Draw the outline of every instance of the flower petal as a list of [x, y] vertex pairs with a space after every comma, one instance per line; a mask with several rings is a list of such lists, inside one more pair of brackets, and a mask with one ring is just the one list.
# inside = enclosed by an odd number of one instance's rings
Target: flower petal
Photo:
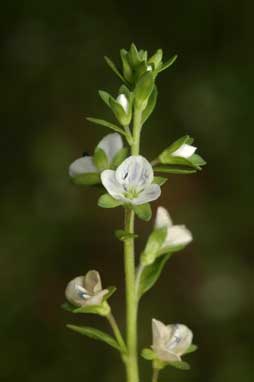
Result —
[[185, 226], [186, 225], [174, 225], [168, 229], [167, 236], [164, 243], [163, 247], [169, 246], [186, 245], [192, 241], [193, 237], [191, 233]]
[[91, 156], [85, 156], [87, 157], [82, 157], [74, 161], [69, 167], [69, 176], [72, 177], [86, 173], [98, 173], [98, 170], [93, 163], [92, 158]]
[[172, 330], [172, 335], [170, 340], [167, 346], [167, 350], [172, 352], [180, 356], [184, 354], [190, 346], [192, 342], [193, 337], [193, 333], [192, 332], [186, 325], [180, 324], [174, 324], [176, 325], [171, 325], [167, 326]]
[[159, 185], [155, 184], [150, 184], [145, 187], [144, 191], [141, 192], [138, 197], [132, 200], [131, 203], [135, 205], [141, 205], [155, 200], [159, 198], [161, 194], [161, 189]]
[[124, 190], [122, 186], [117, 180], [115, 174], [116, 172], [112, 170], [104, 170], [101, 174], [101, 180], [103, 185], [106, 189], [110, 195], [112, 195], [115, 199], [119, 200], [123, 200], [125, 190], [124, 192]]
[[166, 227], [170, 227], [174, 224], [173, 223], [170, 216], [168, 212], [165, 208], [160, 206], [160, 207], [157, 208], [157, 211], [155, 221], [155, 228], [162, 228], [166, 226]]
[[109, 292], [107, 291], [109, 290], [106, 289], [102, 290], [87, 300], [86, 305], [87, 306], [96, 305], [100, 305], [102, 303], [103, 297]]
[[113, 159], [117, 152], [123, 148], [123, 142], [121, 137], [120, 134], [116, 133], [112, 133], [105, 136], [99, 143], [97, 147], [101, 148], [104, 151], [108, 158], [111, 163]]
[[128, 112], [129, 102], [125, 94], [119, 94], [117, 98], [116, 99], [117, 102], [121, 105], [125, 112], [126, 113]]
[[84, 287], [84, 277], [82, 276], [78, 276], [69, 282], [65, 290], [65, 295], [67, 300], [72, 304], [76, 306], [82, 306], [86, 305], [87, 300], [91, 297], [90, 296], [88, 292]]
[[138, 189], [137, 191], [141, 190], [144, 186], [151, 183], [153, 179], [153, 170], [151, 165], [144, 157], [140, 156], [130, 156], [117, 168], [116, 173], [116, 178], [119, 183], [123, 185], [124, 188], [128, 189], [129, 187]]
[[181, 357], [174, 353], [161, 348], [155, 348], [153, 349], [157, 356], [161, 361], [168, 362], [176, 362], [181, 361]]
[[173, 156], [179, 157], [186, 158], [186, 159], [192, 156], [197, 149], [197, 148], [191, 145], [187, 144], [182, 144], [177, 150], [170, 154]]
[[101, 279], [100, 276], [99, 272], [95, 271], [96, 270], [91, 270], [85, 275], [84, 280], [84, 286], [87, 291], [91, 294], [95, 294], [101, 291], [102, 289]]
[[155, 348], [165, 347], [164, 346], [165, 342], [170, 340], [170, 332], [169, 328], [160, 321], [155, 319], [153, 319], [152, 322], [152, 329], [153, 339], [153, 343], [152, 347]]

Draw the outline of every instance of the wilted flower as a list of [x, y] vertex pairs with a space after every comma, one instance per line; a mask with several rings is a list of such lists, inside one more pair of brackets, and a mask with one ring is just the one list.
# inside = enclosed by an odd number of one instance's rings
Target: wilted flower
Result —
[[99, 274], [96, 270], [91, 270], [84, 276], [79, 276], [70, 281], [67, 286], [65, 292], [66, 299], [72, 304], [79, 307], [84, 306], [99, 305], [103, 302], [103, 297], [108, 293], [108, 289], [102, 289], [101, 279]]
[[130, 156], [118, 167], [116, 171], [108, 170], [102, 171], [101, 178], [102, 183], [108, 192], [112, 197], [125, 203], [129, 203], [135, 205], [141, 205], [159, 198], [161, 193], [160, 186], [152, 183], [154, 176], [151, 164], [142, 156]]
[[186, 159], [191, 157], [194, 154], [197, 149], [197, 148], [191, 145], [187, 144], [184, 143], [175, 151], [171, 153], [171, 156], [186, 158]]
[[[105, 136], [99, 143], [96, 148], [103, 150], [108, 160], [108, 167], [113, 162], [112, 161], [115, 156], [123, 147], [123, 142], [120, 134], [116, 133], [112, 133]], [[86, 156], [80, 158], [76, 160], [70, 165], [69, 169], [69, 173], [70, 177], [74, 177], [88, 173], [99, 173], [100, 171], [94, 163], [92, 156]]]
[[192, 342], [193, 334], [191, 330], [186, 326], [182, 324], [165, 325], [161, 322], [155, 319], [152, 320], [153, 343], [152, 348], [159, 360], [166, 362], [177, 362], [181, 361], [181, 356], [186, 353]]
[[168, 249], [173, 248], [178, 246], [182, 246], [186, 245], [192, 241], [193, 239], [191, 232], [184, 226], [186, 225], [173, 225], [173, 223], [168, 212], [165, 208], [161, 207], [158, 207], [155, 222], [155, 229], [160, 228], [167, 227], [167, 234], [164, 242], [162, 246], [162, 248], [166, 248]]

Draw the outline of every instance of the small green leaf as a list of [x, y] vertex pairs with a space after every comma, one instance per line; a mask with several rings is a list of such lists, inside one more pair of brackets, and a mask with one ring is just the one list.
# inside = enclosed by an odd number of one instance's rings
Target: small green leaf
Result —
[[167, 181], [168, 179], [164, 177], [156, 176], [155, 176], [153, 180], [153, 183], [156, 184], [160, 185], [160, 186], [164, 185]]
[[101, 301], [105, 302], [106, 301], [116, 292], [117, 288], [115, 286], [111, 286], [106, 288], [108, 290], [107, 295], [106, 293], [103, 297], [103, 300]]
[[149, 348], [144, 348], [141, 353], [141, 356], [145, 359], [150, 361], [155, 359], [156, 357], [156, 356], [153, 350]]
[[163, 57], [163, 53], [162, 49], [158, 49], [153, 56], [150, 57], [148, 61], [148, 64], [154, 64], [155, 69], [159, 68], [158, 67], [161, 63]]
[[71, 182], [76, 185], [87, 186], [96, 185], [100, 183], [101, 183], [100, 174], [98, 173], [83, 173], [85, 174], [78, 175], [74, 177], [71, 177]]
[[90, 117], [87, 117], [86, 119], [91, 122], [95, 124], [110, 128], [111, 129], [123, 135], [126, 135], [125, 131], [121, 128], [114, 124], [101, 119], [94, 118]]
[[120, 51], [120, 55], [122, 60], [123, 71], [124, 77], [125, 77], [127, 81], [131, 83], [133, 79], [133, 74], [132, 69], [128, 61], [127, 55], [128, 57], [128, 53], [125, 49], [121, 49]]
[[132, 43], [128, 54], [128, 58], [130, 63], [133, 68], [137, 67], [142, 61], [139, 56], [139, 53], [134, 43]]
[[135, 213], [141, 220], [148, 221], [150, 220], [152, 216], [152, 212], [151, 207], [149, 203], [148, 203], [141, 205], [137, 205], [133, 206], [133, 209]]
[[122, 205], [122, 202], [113, 198], [111, 195], [107, 194], [104, 194], [99, 198], [98, 202], [98, 206], [102, 207], [103, 208], [114, 208], [119, 206]]
[[167, 233], [167, 227], [161, 227], [163, 228], [156, 229], [152, 232], [148, 239], [146, 246], [141, 258], [142, 264], [146, 266], [152, 264], [156, 258], [156, 256], [161, 247], [165, 240]]
[[112, 97], [109, 93], [103, 90], [100, 90], [98, 91], [99, 95], [105, 104], [110, 108], [111, 108], [110, 102], [109, 101]]
[[155, 172], [159, 172], [177, 174], [191, 174], [196, 172], [198, 170], [189, 167], [183, 166], [171, 165], [167, 165], [169, 166], [156, 166], [154, 169]]
[[93, 158], [93, 162], [96, 167], [97, 167], [99, 171], [102, 171], [109, 168], [109, 161], [107, 156], [104, 150], [98, 147], [95, 150]]
[[159, 72], [161, 72], [165, 70], [174, 64], [174, 63], [178, 57], [179, 56], [175, 54], [175, 55], [171, 57], [168, 61], [164, 62], [159, 69]]
[[135, 93], [135, 102], [137, 106], [143, 110], [147, 107], [148, 100], [153, 90], [154, 86], [154, 78], [152, 73], [151, 72], [147, 72], [141, 76], [138, 81], [135, 90], [134, 95]]
[[111, 168], [114, 169], [115, 169], [127, 158], [128, 154], [128, 149], [127, 147], [123, 147], [123, 148], [119, 150], [113, 158], [111, 165]]
[[124, 241], [128, 239], [132, 238], [134, 239], [138, 237], [138, 235], [133, 233], [130, 233], [124, 230], [120, 229], [119, 229], [115, 231], [115, 234], [116, 238], [120, 240], [120, 241]]
[[97, 314], [103, 316], [107, 316], [110, 312], [110, 308], [108, 304], [104, 301], [99, 305], [94, 305], [82, 306], [73, 310], [73, 313], [78, 314], [80, 313], [85, 314]]
[[150, 116], [152, 113], [156, 105], [157, 100], [158, 92], [156, 85], [155, 84], [152, 92], [149, 97], [148, 102], [145, 109], [144, 110], [142, 114], [142, 124], [144, 124]]
[[186, 350], [184, 354], [188, 354], [194, 352], [198, 350], [198, 346], [194, 344], [191, 344], [193, 345], [189, 345], [191, 346]]
[[125, 79], [120, 72], [114, 63], [109, 57], [105, 56], [104, 58], [105, 60], [108, 65], [117, 76], [125, 83], [126, 83]]
[[190, 365], [186, 362], [182, 361], [177, 362], [177, 361], [175, 362], [170, 362], [169, 365], [175, 368], [182, 370], [188, 370], [190, 369]]
[[197, 154], [193, 154], [190, 158], [190, 159], [192, 163], [193, 164], [200, 167], [201, 166], [202, 166], [206, 165], [206, 161], [199, 155]]
[[117, 343], [114, 339], [114, 338], [109, 335], [108, 334], [97, 329], [90, 327], [82, 326], [70, 325], [71, 324], [67, 325], [67, 327], [75, 332], [80, 333], [78, 334], [84, 335], [90, 338], [101, 341], [106, 343], [112, 347], [120, 351], [119, 345]]
[[171, 254], [166, 254], [156, 259], [154, 263], [145, 267], [141, 275], [139, 286], [138, 293], [139, 298], [150, 289], [151, 289], [158, 279], [161, 273], [163, 268], [167, 261], [171, 256]]

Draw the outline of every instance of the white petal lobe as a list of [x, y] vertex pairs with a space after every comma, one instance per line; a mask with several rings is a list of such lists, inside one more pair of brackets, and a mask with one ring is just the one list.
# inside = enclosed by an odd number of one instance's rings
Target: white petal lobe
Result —
[[69, 167], [69, 175], [70, 177], [74, 177], [78, 175], [81, 175], [87, 173], [97, 173], [98, 171], [94, 164], [93, 165], [92, 157], [88, 156], [84, 157], [82, 157], [74, 161]]
[[175, 156], [185, 158], [187, 159], [193, 155], [197, 148], [193, 146], [187, 144], [183, 144], [174, 152], [170, 155]]
[[113, 133], [106, 135], [99, 143], [97, 147], [101, 148], [104, 151], [108, 158], [111, 163], [113, 159], [117, 152], [123, 148], [123, 142], [121, 137], [120, 134], [116, 133]]

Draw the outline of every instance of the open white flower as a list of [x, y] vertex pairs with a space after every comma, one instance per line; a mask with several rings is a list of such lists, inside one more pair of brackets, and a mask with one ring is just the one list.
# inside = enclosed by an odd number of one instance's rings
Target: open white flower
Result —
[[129, 203], [135, 205], [141, 205], [149, 202], [158, 199], [161, 193], [160, 186], [152, 183], [154, 176], [151, 164], [142, 156], [130, 156], [118, 167], [116, 171], [110, 170], [102, 171], [101, 178], [102, 183], [108, 192], [112, 197], [125, 203]]
[[78, 307], [84, 306], [99, 305], [101, 304], [104, 296], [108, 293], [108, 289], [102, 289], [101, 279], [99, 274], [96, 270], [91, 270], [84, 276], [79, 276], [70, 281], [67, 286], [65, 292], [66, 299], [72, 304]]
[[126, 113], [128, 113], [129, 103], [129, 102], [125, 94], [119, 94], [117, 98], [116, 99], [117, 102], [121, 105], [125, 112]]
[[167, 227], [167, 233], [166, 238], [163, 244], [163, 248], [173, 248], [177, 246], [183, 246], [189, 244], [193, 239], [191, 232], [187, 229], [185, 225], [173, 225], [173, 223], [168, 212], [165, 208], [161, 207], [158, 207], [155, 222], [155, 228], [160, 228]]
[[[96, 147], [102, 149], [105, 153], [108, 159], [110, 165], [114, 157], [123, 147], [123, 142], [120, 134], [116, 133], [112, 133], [107, 135], [101, 140]], [[70, 165], [69, 169], [69, 173], [70, 177], [73, 177], [87, 173], [99, 173], [99, 171], [95, 165], [93, 161], [93, 156], [86, 156], [80, 158], [76, 160]]]
[[171, 152], [171, 156], [186, 158], [186, 159], [191, 157], [195, 152], [197, 149], [197, 148], [191, 145], [187, 144], [182, 144], [177, 150], [172, 153]]
[[186, 326], [182, 324], [165, 325], [160, 321], [153, 319], [152, 321], [153, 343], [152, 348], [156, 355], [161, 361], [168, 362], [177, 362], [181, 361], [181, 357], [188, 349], [192, 343], [193, 335], [192, 331]]

